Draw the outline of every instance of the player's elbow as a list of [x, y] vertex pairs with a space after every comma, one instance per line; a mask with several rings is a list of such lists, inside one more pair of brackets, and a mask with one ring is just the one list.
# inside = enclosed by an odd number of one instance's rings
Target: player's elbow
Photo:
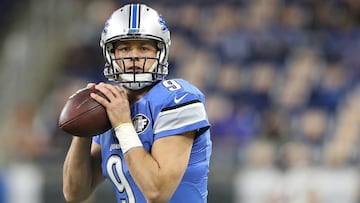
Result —
[[82, 197], [81, 197], [67, 193], [64, 193], [64, 197], [67, 203], [72, 203], [81, 202], [87, 199]]
[[66, 201], [66, 202], [71, 203], [80, 202], [85, 200], [86, 198], [86, 197], [80, 190], [70, 186], [64, 186], [63, 189], [63, 194]]
[[173, 175], [169, 175], [158, 179], [164, 180], [151, 185], [151, 187], [147, 187], [142, 190], [147, 202], [152, 203], [163, 203], [169, 202], [175, 191], [178, 186], [179, 178], [178, 176]]
[[151, 190], [153, 191], [148, 191], [144, 194], [147, 200], [147, 202], [152, 203], [164, 203], [169, 201], [170, 197], [170, 196], [165, 193], [160, 191], [161, 190]]
[[82, 201], [81, 200], [71, 197], [73, 196], [64, 195], [65, 199], [66, 202], [69, 203], [74, 203]]
[[163, 203], [168, 202], [168, 199], [163, 198], [161, 195], [162, 194], [157, 193], [153, 193], [149, 194], [149, 192], [146, 196], [145, 194], [148, 203]]
[[63, 194], [66, 201], [66, 202], [70, 203], [74, 202], [78, 202], [82, 200], [80, 199], [73, 194], [68, 192], [65, 192], [64, 190]]

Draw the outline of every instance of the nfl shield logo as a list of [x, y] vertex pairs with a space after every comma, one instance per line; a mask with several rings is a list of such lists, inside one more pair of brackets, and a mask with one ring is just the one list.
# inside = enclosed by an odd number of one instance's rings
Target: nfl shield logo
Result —
[[133, 119], [133, 124], [137, 133], [140, 134], [144, 132], [147, 128], [149, 125], [150, 121], [145, 115], [141, 114], [137, 114]]

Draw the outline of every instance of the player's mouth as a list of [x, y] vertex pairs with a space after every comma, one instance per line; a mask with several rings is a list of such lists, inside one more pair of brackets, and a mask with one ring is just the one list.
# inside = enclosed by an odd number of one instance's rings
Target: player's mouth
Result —
[[140, 73], [145, 72], [142, 70], [144, 69], [138, 66], [132, 66], [130, 67], [126, 67], [125, 71], [127, 72], [125, 73]]

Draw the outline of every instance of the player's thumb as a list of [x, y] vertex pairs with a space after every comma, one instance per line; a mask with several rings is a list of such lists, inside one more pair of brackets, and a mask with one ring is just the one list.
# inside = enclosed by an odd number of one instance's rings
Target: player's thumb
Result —
[[95, 88], [96, 84], [94, 83], [88, 83], [86, 87], [89, 88]]

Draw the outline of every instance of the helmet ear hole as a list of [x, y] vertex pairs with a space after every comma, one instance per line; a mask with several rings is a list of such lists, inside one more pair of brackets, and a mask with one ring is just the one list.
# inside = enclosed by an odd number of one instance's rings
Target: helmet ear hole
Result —
[[159, 41], [157, 44], [157, 48], [160, 50], [164, 49], [165, 48], [163, 43]]
[[160, 42], [158, 44], [159, 49], [157, 58], [158, 56], [159, 60], [159, 63], [163, 65], [163, 66], [167, 64], [167, 52], [166, 45], [164, 43]]
[[105, 45], [105, 54], [104, 52], [105, 56], [105, 59], [108, 64], [111, 64], [112, 63], [111, 58], [111, 54], [115, 53], [111, 51], [114, 50], [113, 47], [112, 43], [109, 43]]
[[108, 43], [106, 47], [106, 49], [109, 51], [107, 52], [114, 53], [115, 51], [115, 49], [113, 43]]

